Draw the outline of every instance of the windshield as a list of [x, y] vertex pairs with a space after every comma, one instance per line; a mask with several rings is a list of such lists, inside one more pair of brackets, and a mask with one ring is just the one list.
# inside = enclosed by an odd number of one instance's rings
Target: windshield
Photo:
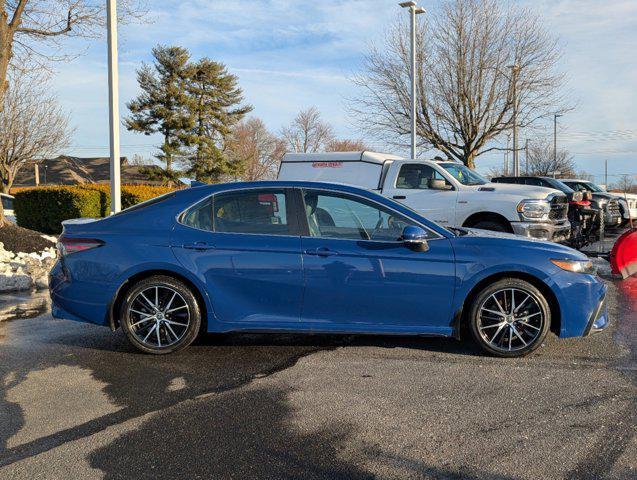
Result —
[[602, 188], [591, 182], [568, 182], [571, 187], [576, 190], [589, 190], [595, 192], [605, 192]]
[[475, 185], [483, 185], [489, 182], [487, 180], [476, 172], [461, 164], [453, 163], [440, 163], [439, 165], [443, 168], [461, 183], [468, 186]]
[[574, 193], [574, 190], [564, 183], [558, 180], [552, 179], [547, 179], [547, 183], [550, 185], [554, 188], [563, 192], [564, 193]]

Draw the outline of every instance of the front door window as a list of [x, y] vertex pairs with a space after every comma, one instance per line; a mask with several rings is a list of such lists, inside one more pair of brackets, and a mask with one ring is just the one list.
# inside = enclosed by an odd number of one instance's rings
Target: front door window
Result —
[[404, 216], [390, 209], [365, 199], [341, 194], [313, 191], [304, 191], [304, 201], [310, 236], [314, 237], [356, 240], [399, 241], [403, 229], [409, 225], [416, 225], [416, 223]]

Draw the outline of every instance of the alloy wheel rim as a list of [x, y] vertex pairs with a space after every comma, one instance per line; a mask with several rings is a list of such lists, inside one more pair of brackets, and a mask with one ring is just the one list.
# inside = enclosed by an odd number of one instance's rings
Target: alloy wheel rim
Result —
[[501, 352], [512, 352], [522, 350], [533, 344], [538, 338], [542, 332], [545, 320], [545, 316], [539, 301], [535, 295], [525, 290], [517, 288], [505, 288], [497, 291], [487, 297], [480, 306], [477, 323], [478, 331], [484, 342], [494, 349]]
[[129, 324], [130, 330], [138, 341], [151, 348], [166, 348], [179, 342], [185, 335], [190, 324], [190, 309], [184, 297], [174, 289], [165, 285], [152, 285], [138, 292], [130, 303], [127, 312], [127, 317]]

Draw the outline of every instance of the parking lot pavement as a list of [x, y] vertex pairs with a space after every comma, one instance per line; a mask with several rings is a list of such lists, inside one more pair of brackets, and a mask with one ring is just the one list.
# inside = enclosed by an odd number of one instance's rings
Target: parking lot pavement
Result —
[[559, 341], [552, 336], [536, 354], [518, 361], [484, 357], [469, 344], [440, 339], [345, 336], [248, 335], [209, 336], [180, 354], [156, 357], [135, 353], [119, 331], [115, 334], [104, 328], [55, 319], [33, 308], [34, 319], [23, 313], [0, 323], [0, 478], [494, 478], [498, 479], [581, 478], [635, 478], [637, 474], [637, 278], [610, 283], [609, 303], [614, 325], [595, 337]]

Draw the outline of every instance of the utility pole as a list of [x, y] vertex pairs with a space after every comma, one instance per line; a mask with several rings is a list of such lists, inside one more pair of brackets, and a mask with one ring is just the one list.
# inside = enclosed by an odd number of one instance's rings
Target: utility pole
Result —
[[605, 163], [605, 184], [606, 190], [608, 187], [608, 161], [606, 158]]
[[511, 70], [512, 93], [513, 99], [513, 176], [518, 177], [520, 174], [520, 167], [518, 151], [517, 119], [518, 113], [517, 90], [517, 75], [519, 71], [519, 66], [516, 64], [508, 66]]
[[116, 0], [107, 0], [107, 19], [108, 65], [109, 103], [109, 127], [110, 163], [110, 176], [111, 214], [121, 211], [120, 144], [119, 125], [120, 121], [119, 110], [118, 77], [117, 13]]
[[417, 82], [416, 49], [416, 14], [425, 13], [425, 9], [417, 6], [416, 1], [406, 1], [399, 4], [402, 8], [409, 8], [410, 18], [410, 38], [411, 48], [410, 57], [411, 101], [410, 121], [411, 137], [411, 158], [415, 160], [416, 156], [417, 130], [416, 131], [417, 124], [416, 119], [417, 97], [416, 80]]
[[509, 149], [510, 135], [507, 134], [507, 145], [504, 156], [504, 164], [503, 168], [505, 177], [506, 176], [508, 176], [509, 170], [508, 166], [509, 166], [508, 156], [509, 154]]
[[553, 152], [554, 166], [553, 170], [555, 171], [557, 168], [557, 118], [563, 116], [560, 114], [554, 114], [554, 147]]

